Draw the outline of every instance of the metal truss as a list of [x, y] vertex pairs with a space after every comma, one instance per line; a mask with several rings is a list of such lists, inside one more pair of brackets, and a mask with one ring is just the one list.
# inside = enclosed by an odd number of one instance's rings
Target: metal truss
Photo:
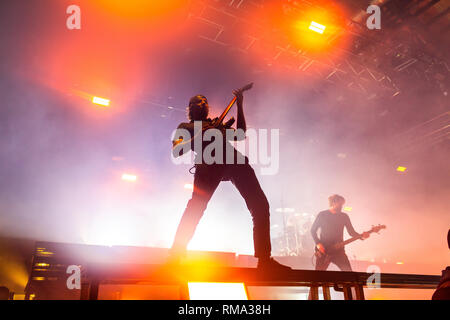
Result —
[[441, 150], [446, 146], [450, 148], [450, 111], [447, 111], [419, 124], [418, 124], [396, 136], [393, 141], [394, 142], [393, 147], [397, 156], [410, 156], [416, 152], [420, 152], [438, 145]]
[[[393, 80], [401, 73], [419, 80], [436, 81], [441, 80], [445, 83], [450, 71], [448, 64], [424, 53], [413, 55], [407, 50], [407, 46], [401, 43], [389, 47], [378, 37], [368, 37], [364, 26], [349, 19], [345, 29], [338, 30], [326, 40], [331, 44], [344, 35], [353, 37], [351, 45], [347, 48], [336, 46], [335, 52], [324, 58], [317, 59], [309, 52], [292, 44], [279, 30], [274, 29], [269, 37], [264, 33], [262, 25], [256, 21], [248, 19], [249, 14], [257, 10], [261, 10], [269, 1], [239, 0], [192, 0], [189, 21], [194, 24], [198, 33], [198, 37], [243, 54], [250, 54], [256, 50], [262, 52], [267, 65], [277, 64], [316, 79], [321, 79], [334, 84], [347, 87], [352, 90], [365, 94], [369, 98], [379, 96], [397, 96], [407, 84], [399, 85], [400, 81]], [[294, 15], [303, 10], [316, 5], [312, 2], [306, 1], [285, 1], [282, 8], [287, 17]], [[380, 51], [383, 59], [388, 59], [390, 63], [386, 64], [380, 62]], [[278, 39], [273, 41], [268, 39]]]

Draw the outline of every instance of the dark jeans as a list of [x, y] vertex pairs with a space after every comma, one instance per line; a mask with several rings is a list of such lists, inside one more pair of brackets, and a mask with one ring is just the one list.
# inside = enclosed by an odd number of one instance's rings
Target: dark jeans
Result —
[[253, 219], [253, 233], [255, 256], [265, 258], [271, 256], [270, 229], [270, 219], [269, 204], [265, 195], [261, 188], [254, 171], [249, 164], [215, 165], [197, 165], [194, 177], [194, 185], [192, 197], [189, 201], [179, 224], [172, 248], [172, 253], [184, 252], [188, 244], [191, 239], [212, 195], [222, 180], [230, 180], [236, 187], [244, 199]]
[[336, 265], [341, 271], [352, 271], [351, 265], [347, 256], [344, 251], [339, 251], [339, 252], [324, 256], [320, 258], [317, 258], [316, 263], [315, 270], [327, 270], [328, 267], [330, 263], [332, 263]]

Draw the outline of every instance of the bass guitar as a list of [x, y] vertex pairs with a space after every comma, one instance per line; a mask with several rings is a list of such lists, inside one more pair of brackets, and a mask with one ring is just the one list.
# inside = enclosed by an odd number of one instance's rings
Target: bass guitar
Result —
[[[347, 245], [357, 240], [359, 240], [363, 238], [361, 236], [357, 236], [335, 244], [331, 246], [325, 247], [325, 249], [323, 253], [316, 245], [315, 249], [315, 253], [314, 255], [316, 259], [318, 258], [322, 258], [326, 257], [343, 248]], [[379, 233], [379, 231], [386, 228], [386, 225], [382, 225], [378, 224], [380, 225], [374, 226], [369, 230], [364, 233], [368, 234], [375, 233]]]

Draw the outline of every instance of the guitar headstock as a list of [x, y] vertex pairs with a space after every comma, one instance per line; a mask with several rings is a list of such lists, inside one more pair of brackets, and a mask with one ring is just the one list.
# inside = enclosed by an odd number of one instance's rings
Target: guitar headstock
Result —
[[376, 226], [372, 226], [371, 230], [368, 232], [372, 233], [374, 232], [379, 233], [380, 230], [388, 228], [385, 226], [387, 225], [383, 225], [379, 224]]
[[254, 82], [250, 83], [238, 90], [242, 91], [241, 92], [249, 90], [253, 87], [253, 83]]

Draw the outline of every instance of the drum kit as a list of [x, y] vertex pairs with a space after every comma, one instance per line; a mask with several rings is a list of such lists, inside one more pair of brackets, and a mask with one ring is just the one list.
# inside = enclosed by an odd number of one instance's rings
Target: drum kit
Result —
[[272, 254], [279, 256], [310, 256], [314, 251], [314, 243], [310, 231], [311, 226], [314, 220], [314, 216], [307, 213], [303, 213], [287, 212], [286, 210], [282, 210], [281, 212], [283, 216], [283, 226], [275, 225], [272, 228], [273, 233], [278, 235], [272, 238]]

